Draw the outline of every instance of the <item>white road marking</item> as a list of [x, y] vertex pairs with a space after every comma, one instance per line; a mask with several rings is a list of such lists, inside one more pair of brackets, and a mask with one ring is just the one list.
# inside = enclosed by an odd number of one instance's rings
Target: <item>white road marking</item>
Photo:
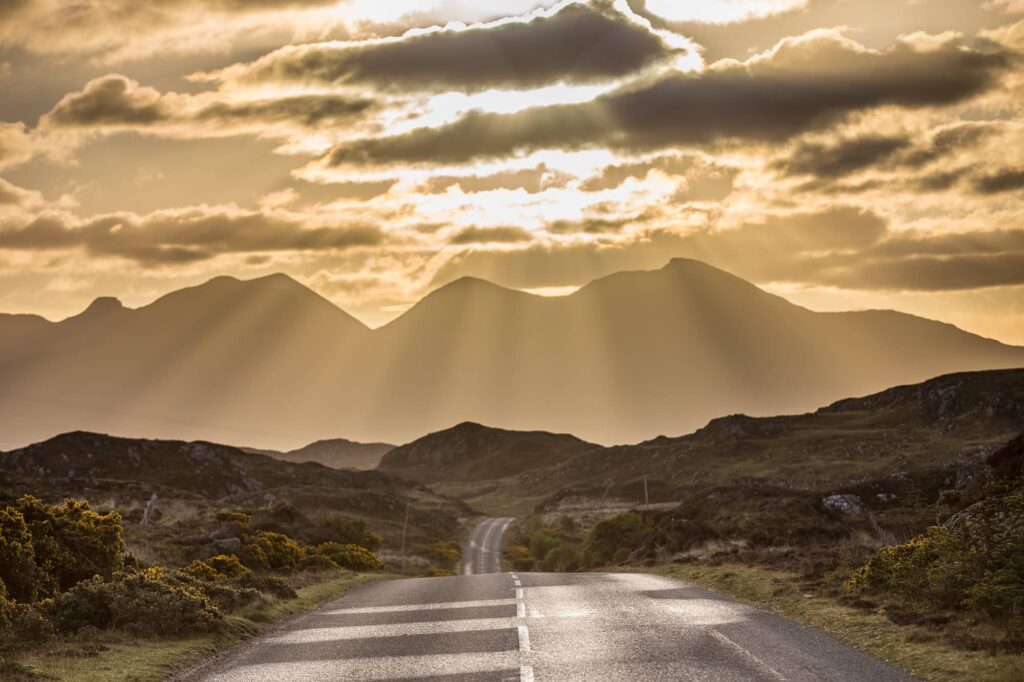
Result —
[[425, 677], [443, 677], [453, 672], [482, 674], [507, 672], [521, 666], [520, 653], [513, 651], [470, 654], [439, 654], [339, 659], [328, 661], [309, 661], [247, 665], [235, 667], [226, 672], [209, 678], [209, 682], [253, 682], [267, 680], [286, 680], [290, 682], [335, 682], [339, 680], [387, 680]]
[[532, 666], [528, 665], [523, 665], [520, 669], [520, 676], [521, 682], [534, 682], [534, 671]]
[[526, 618], [526, 613], [525, 604], [521, 601], [517, 603], [517, 618]]
[[515, 596], [516, 600], [523, 600], [524, 596], [523, 589], [519, 588], [518, 587], [515, 591]]
[[781, 674], [769, 666], [751, 652], [724, 634], [717, 630], [712, 630], [711, 633], [716, 639], [730, 646], [755, 663], [778, 680], [783, 681], [787, 679]]
[[494, 619], [471, 619], [455, 621], [442, 621], [385, 625], [335, 627], [313, 628], [291, 631], [280, 635], [268, 637], [266, 641], [273, 644], [294, 644], [354, 640], [370, 638], [393, 637], [447, 633], [476, 632], [498, 630], [507, 630], [517, 625], [513, 618], [496, 618]]
[[513, 582], [516, 588], [517, 587], [522, 587], [522, 584], [520, 580], [518, 579], [514, 579]]
[[524, 653], [531, 651], [529, 633], [528, 627], [524, 625], [520, 625], [518, 628], [519, 650]]
[[477, 607], [512, 605], [516, 603], [514, 599], [508, 598], [506, 599], [499, 599], [430, 603], [372, 607], [362, 607], [342, 609], [335, 609], [322, 612], [327, 615], [364, 614], [397, 612], [443, 610]]

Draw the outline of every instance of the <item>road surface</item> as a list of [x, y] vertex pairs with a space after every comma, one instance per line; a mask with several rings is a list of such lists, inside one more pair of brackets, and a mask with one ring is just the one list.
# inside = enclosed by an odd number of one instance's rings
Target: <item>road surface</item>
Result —
[[501, 573], [501, 561], [502, 539], [505, 532], [514, 519], [508, 518], [496, 518], [486, 520], [476, 525], [471, 533], [462, 550], [462, 574], [467, 575], [493, 573]]
[[297, 619], [179, 680], [214, 682], [378, 680], [426, 681], [527, 680], [607, 681], [670, 680], [721, 682], [837, 681], [850, 682], [906, 682], [913, 678], [820, 632], [694, 586], [661, 577], [638, 574], [564, 574], [500, 573], [495, 553], [508, 520], [486, 520], [469, 539], [469, 575], [380, 582], [361, 587], [317, 611]]

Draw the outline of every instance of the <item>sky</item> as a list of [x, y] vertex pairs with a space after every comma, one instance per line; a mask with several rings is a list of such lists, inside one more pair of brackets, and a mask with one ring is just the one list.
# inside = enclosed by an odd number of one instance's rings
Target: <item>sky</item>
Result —
[[0, 313], [38, 313], [55, 320], [81, 312], [97, 296], [114, 296], [133, 306], [222, 274], [248, 278], [285, 271], [373, 327], [385, 323], [438, 286], [467, 275], [538, 293], [560, 295], [613, 271], [658, 268], [674, 257], [700, 258], [814, 310], [889, 308], [930, 317], [1009, 343], [1024, 344], [1024, 8], [1022, 0], [581, 0], [560, 2], [529, 0], [0, 0]]

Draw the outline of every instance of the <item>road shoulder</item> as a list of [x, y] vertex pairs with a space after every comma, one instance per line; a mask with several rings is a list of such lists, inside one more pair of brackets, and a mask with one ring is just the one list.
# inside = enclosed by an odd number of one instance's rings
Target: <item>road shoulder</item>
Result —
[[924, 626], [895, 624], [877, 610], [869, 611], [844, 604], [832, 597], [803, 590], [796, 575], [739, 565], [672, 564], [629, 569], [669, 577], [727, 594], [745, 603], [768, 610], [805, 625], [826, 631], [840, 641], [867, 652], [921, 679], [939, 682], [951, 682], [968, 679], [978, 682], [1008, 682], [1024, 679], [1024, 655], [997, 655], [955, 648], [943, 640], [942, 635]]

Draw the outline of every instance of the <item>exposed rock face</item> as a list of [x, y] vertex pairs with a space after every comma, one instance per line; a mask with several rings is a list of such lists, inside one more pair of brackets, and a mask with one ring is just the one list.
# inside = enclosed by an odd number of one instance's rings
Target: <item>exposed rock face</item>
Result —
[[826, 495], [822, 500], [823, 505], [830, 510], [841, 514], [851, 516], [863, 514], [863, 507], [859, 497], [851, 494]]

